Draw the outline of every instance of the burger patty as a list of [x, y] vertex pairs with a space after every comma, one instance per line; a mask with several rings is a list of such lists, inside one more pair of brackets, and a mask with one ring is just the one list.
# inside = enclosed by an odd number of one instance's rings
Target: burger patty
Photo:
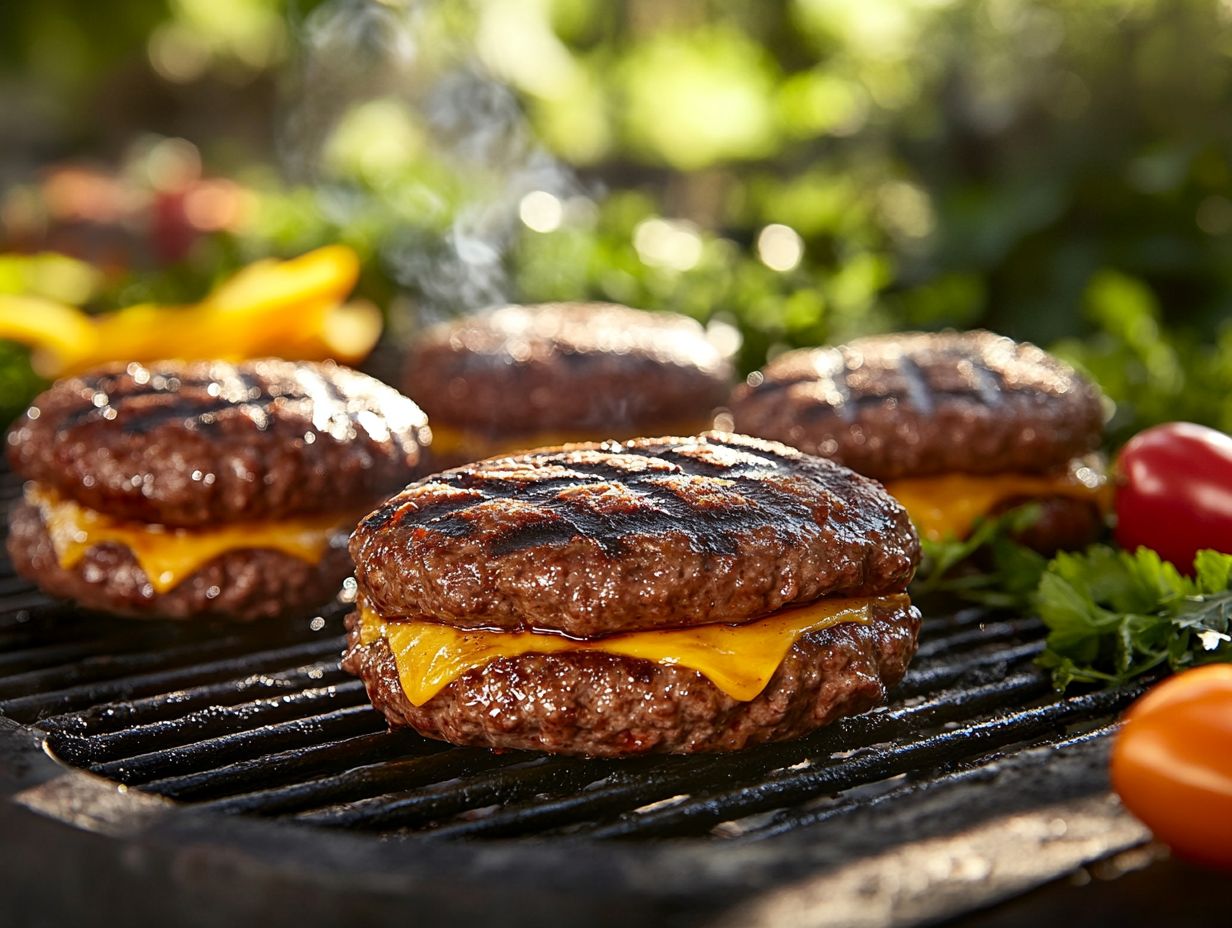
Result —
[[688, 753], [737, 750], [758, 743], [795, 738], [846, 715], [862, 712], [885, 701], [888, 691], [900, 681], [915, 650], [921, 615], [913, 606], [893, 606], [877, 610], [870, 624], [844, 623], [800, 637], [759, 696], [743, 703], [725, 694], [699, 672], [683, 667], [591, 651], [500, 658], [459, 677], [420, 707], [412, 706], [402, 689], [393, 656], [384, 637], [362, 645], [357, 613], [348, 617], [349, 643], [342, 667], [363, 679], [372, 703], [396, 727], [410, 727], [427, 736], [459, 744], [504, 749], [526, 749], [592, 756], [622, 756], [645, 753]]
[[430, 440], [425, 416], [413, 402], [372, 378], [334, 364], [267, 360], [238, 364], [202, 362], [115, 366], [58, 382], [40, 396], [8, 436], [8, 455], [14, 471], [90, 508], [124, 520], [184, 527], [360, 509], [411, 479], [421, 461], [421, 443]]
[[1048, 497], [1040, 499], [1011, 499], [1001, 504], [993, 514], [1002, 513], [1028, 503], [1038, 506], [1039, 515], [1032, 524], [1014, 536], [1017, 542], [1042, 554], [1051, 555], [1058, 551], [1080, 549], [1098, 540], [1105, 528], [1105, 518], [1098, 505], [1091, 501], [1069, 497]]
[[432, 328], [410, 347], [405, 368], [404, 387], [435, 421], [493, 436], [528, 435], [554, 430], [585, 430], [604, 438], [631, 425], [641, 428], [703, 418], [725, 399], [733, 372], [728, 359], [708, 339], [704, 328], [691, 318], [669, 313], [653, 313], [616, 305], [566, 303], [508, 307]]
[[630, 442], [565, 446], [461, 467], [415, 482], [365, 519], [351, 537], [358, 584], [372, 607], [382, 616], [426, 616], [457, 627], [557, 630], [580, 638], [616, 632], [744, 621], [823, 596], [870, 596], [904, 590], [919, 559], [919, 541], [904, 509], [873, 482], [837, 465], [781, 445], [719, 432], [691, 438], [636, 439]]
[[1097, 447], [1102, 437], [1103, 411], [1099, 389], [1068, 366], [1036, 347], [983, 331], [885, 335], [855, 340], [841, 347], [796, 350], [780, 356], [734, 391], [730, 405], [736, 429], [833, 459], [878, 480], [952, 473], [1048, 472]]
[[66, 569], [59, 565], [49, 533], [36, 506], [21, 502], [11, 510], [7, 548], [16, 572], [36, 582], [48, 594], [72, 600], [88, 608], [131, 616], [181, 619], [210, 617], [249, 620], [273, 617], [315, 607], [331, 599], [352, 569], [346, 549], [347, 531], [337, 530], [319, 563], [312, 564], [279, 551], [264, 549], [234, 549], [215, 558], [168, 591], [156, 594], [130, 549], [113, 541], [90, 547], [73, 567]]

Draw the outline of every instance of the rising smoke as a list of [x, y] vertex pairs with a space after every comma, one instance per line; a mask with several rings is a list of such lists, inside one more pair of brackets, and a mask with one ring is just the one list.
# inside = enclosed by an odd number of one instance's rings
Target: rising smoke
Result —
[[[379, 245], [379, 257], [391, 275], [412, 296], [414, 320], [392, 320], [398, 329], [508, 301], [513, 296], [505, 260], [519, 228], [519, 204], [528, 193], [541, 190], [563, 199], [580, 192], [577, 179], [538, 144], [514, 93], [483, 66], [471, 40], [478, 5], [464, 0], [331, 0], [311, 12], [296, 28], [296, 52], [286, 82], [277, 148], [290, 179], [316, 187], [320, 204], [331, 220], [342, 225], [370, 210], [372, 198], [395, 195], [415, 204], [414, 215], [393, 229]], [[433, 163], [448, 166], [447, 195], [426, 179], [416, 190], [384, 191], [332, 176], [324, 159], [329, 140], [344, 118], [356, 107], [375, 99], [396, 101], [423, 139]]]

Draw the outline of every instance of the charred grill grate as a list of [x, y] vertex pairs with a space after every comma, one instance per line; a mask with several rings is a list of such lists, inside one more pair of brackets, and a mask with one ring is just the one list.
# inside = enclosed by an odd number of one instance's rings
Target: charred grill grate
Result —
[[[1036, 620], [993, 617], [972, 609], [926, 619], [919, 655], [888, 708], [842, 722], [809, 738], [727, 756], [590, 761], [455, 748], [408, 733], [389, 733], [358, 682], [340, 670], [342, 603], [314, 617], [263, 627], [194, 626], [112, 620], [51, 602], [14, 574], [7, 558], [0, 560], [0, 714], [45, 734], [50, 751], [65, 764], [204, 810], [286, 819], [297, 824], [444, 839], [566, 835], [599, 839], [700, 836], [749, 842], [779, 836], [808, 825], [841, 819], [894, 797], [955, 781], [1013, 751], [1099, 737], [1137, 690], [1124, 690], [1057, 698], [1032, 662], [1041, 647], [1041, 628]], [[0, 476], [0, 504], [6, 505], [21, 492], [14, 476]]]

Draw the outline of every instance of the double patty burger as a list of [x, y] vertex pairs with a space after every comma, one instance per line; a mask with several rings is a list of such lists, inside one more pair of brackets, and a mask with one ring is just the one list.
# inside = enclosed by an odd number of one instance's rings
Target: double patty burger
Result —
[[653, 313], [610, 304], [564, 303], [505, 307], [429, 329], [409, 350], [403, 384], [406, 393], [422, 405], [432, 421], [435, 458], [446, 466], [519, 450], [576, 441], [624, 439], [647, 434], [692, 434], [710, 427], [712, 410], [725, 399], [732, 375], [729, 359], [709, 340], [703, 326], [688, 317], [669, 313]]
[[335, 365], [267, 360], [239, 365], [201, 362], [119, 366], [60, 381], [39, 397], [7, 437], [11, 467], [27, 480], [24, 501], [13, 510], [7, 548], [17, 570], [46, 591], [96, 609], [137, 616], [261, 618], [316, 605], [332, 596], [351, 569], [345, 539], [361, 514], [416, 474], [427, 419], [411, 401], [372, 378]]
[[343, 667], [364, 679], [371, 701], [394, 725], [459, 744], [605, 756], [645, 753], [723, 751], [796, 736], [879, 703], [902, 676], [915, 649], [920, 616], [904, 592], [918, 560], [918, 541], [904, 510], [873, 482], [831, 462], [776, 444], [729, 434], [709, 433], [693, 438], [660, 438], [546, 449], [451, 470], [416, 481], [361, 522], [351, 541], [359, 593]]
[[778, 357], [734, 392], [731, 405], [735, 429], [833, 459], [879, 481], [907, 508], [921, 535], [931, 540], [966, 536], [978, 519], [1032, 501], [1040, 506], [1040, 516], [1020, 540], [1043, 551], [1082, 546], [1100, 534], [1106, 481], [1100, 461], [1089, 454], [1100, 444], [1103, 422], [1102, 398], [1096, 387], [1065, 364], [1036, 347], [984, 331], [898, 334], [859, 339], [838, 347], [797, 350]]

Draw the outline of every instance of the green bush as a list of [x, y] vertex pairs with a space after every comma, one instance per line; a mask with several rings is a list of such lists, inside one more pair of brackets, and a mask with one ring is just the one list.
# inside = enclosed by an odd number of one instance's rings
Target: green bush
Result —
[[[474, 4], [414, 4], [440, 20], [413, 27], [473, 38], [484, 65], [515, 89], [538, 138], [577, 175], [563, 190], [561, 227], [543, 233], [522, 226], [507, 241], [493, 288], [511, 299], [601, 298], [732, 322], [743, 334], [742, 366], [750, 370], [776, 350], [891, 329], [983, 326], [1051, 346], [1095, 376], [1117, 405], [1114, 442], [1155, 420], [1188, 418], [1232, 430], [1232, 134], [1224, 117], [1232, 101], [1232, 8], [1222, 0], [781, 0], [629, 0], [506, 0]], [[102, 25], [90, 0], [0, 7], [0, 67], [51, 102], [39, 118], [62, 152], [101, 153], [117, 127], [91, 122], [89, 100], [119, 71], [142, 71], [146, 92], [209, 95], [214, 107], [184, 102], [157, 125], [129, 127], [185, 134], [201, 148], [208, 166], [251, 179], [263, 203], [255, 222], [226, 241], [203, 245], [188, 268], [156, 274], [159, 293], [191, 290], [246, 259], [343, 238], [367, 258], [363, 290], [381, 302], [411, 308], [396, 320], [398, 332], [452, 307], [406, 267], [408, 253], [430, 261], [478, 188], [498, 191], [504, 175], [458, 175], [456, 162], [435, 149], [396, 61], [407, 6], [371, 3], [350, 19], [363, 42], [362, 69], [348, 68], [347, 48], [307, 28], [341, 5], [263, 0], [115, 2]], [[274, 85], [269, 120], [332, 108], [337, 128], [295, 151], [296, 179], [251, 167], [279, 161], [271, 148], [234, 132], [221, 99]], [[199, 74], [159, 73], [158, 50], [171, 39], [195, 44]], [[153, 287], [137, 274], [102, 297], [100, 306]], [[769, 224], [789, 226], [779, 237], [791, 261], [758, 248]], [[6, 409], [30, 380], [5, 373]]]

